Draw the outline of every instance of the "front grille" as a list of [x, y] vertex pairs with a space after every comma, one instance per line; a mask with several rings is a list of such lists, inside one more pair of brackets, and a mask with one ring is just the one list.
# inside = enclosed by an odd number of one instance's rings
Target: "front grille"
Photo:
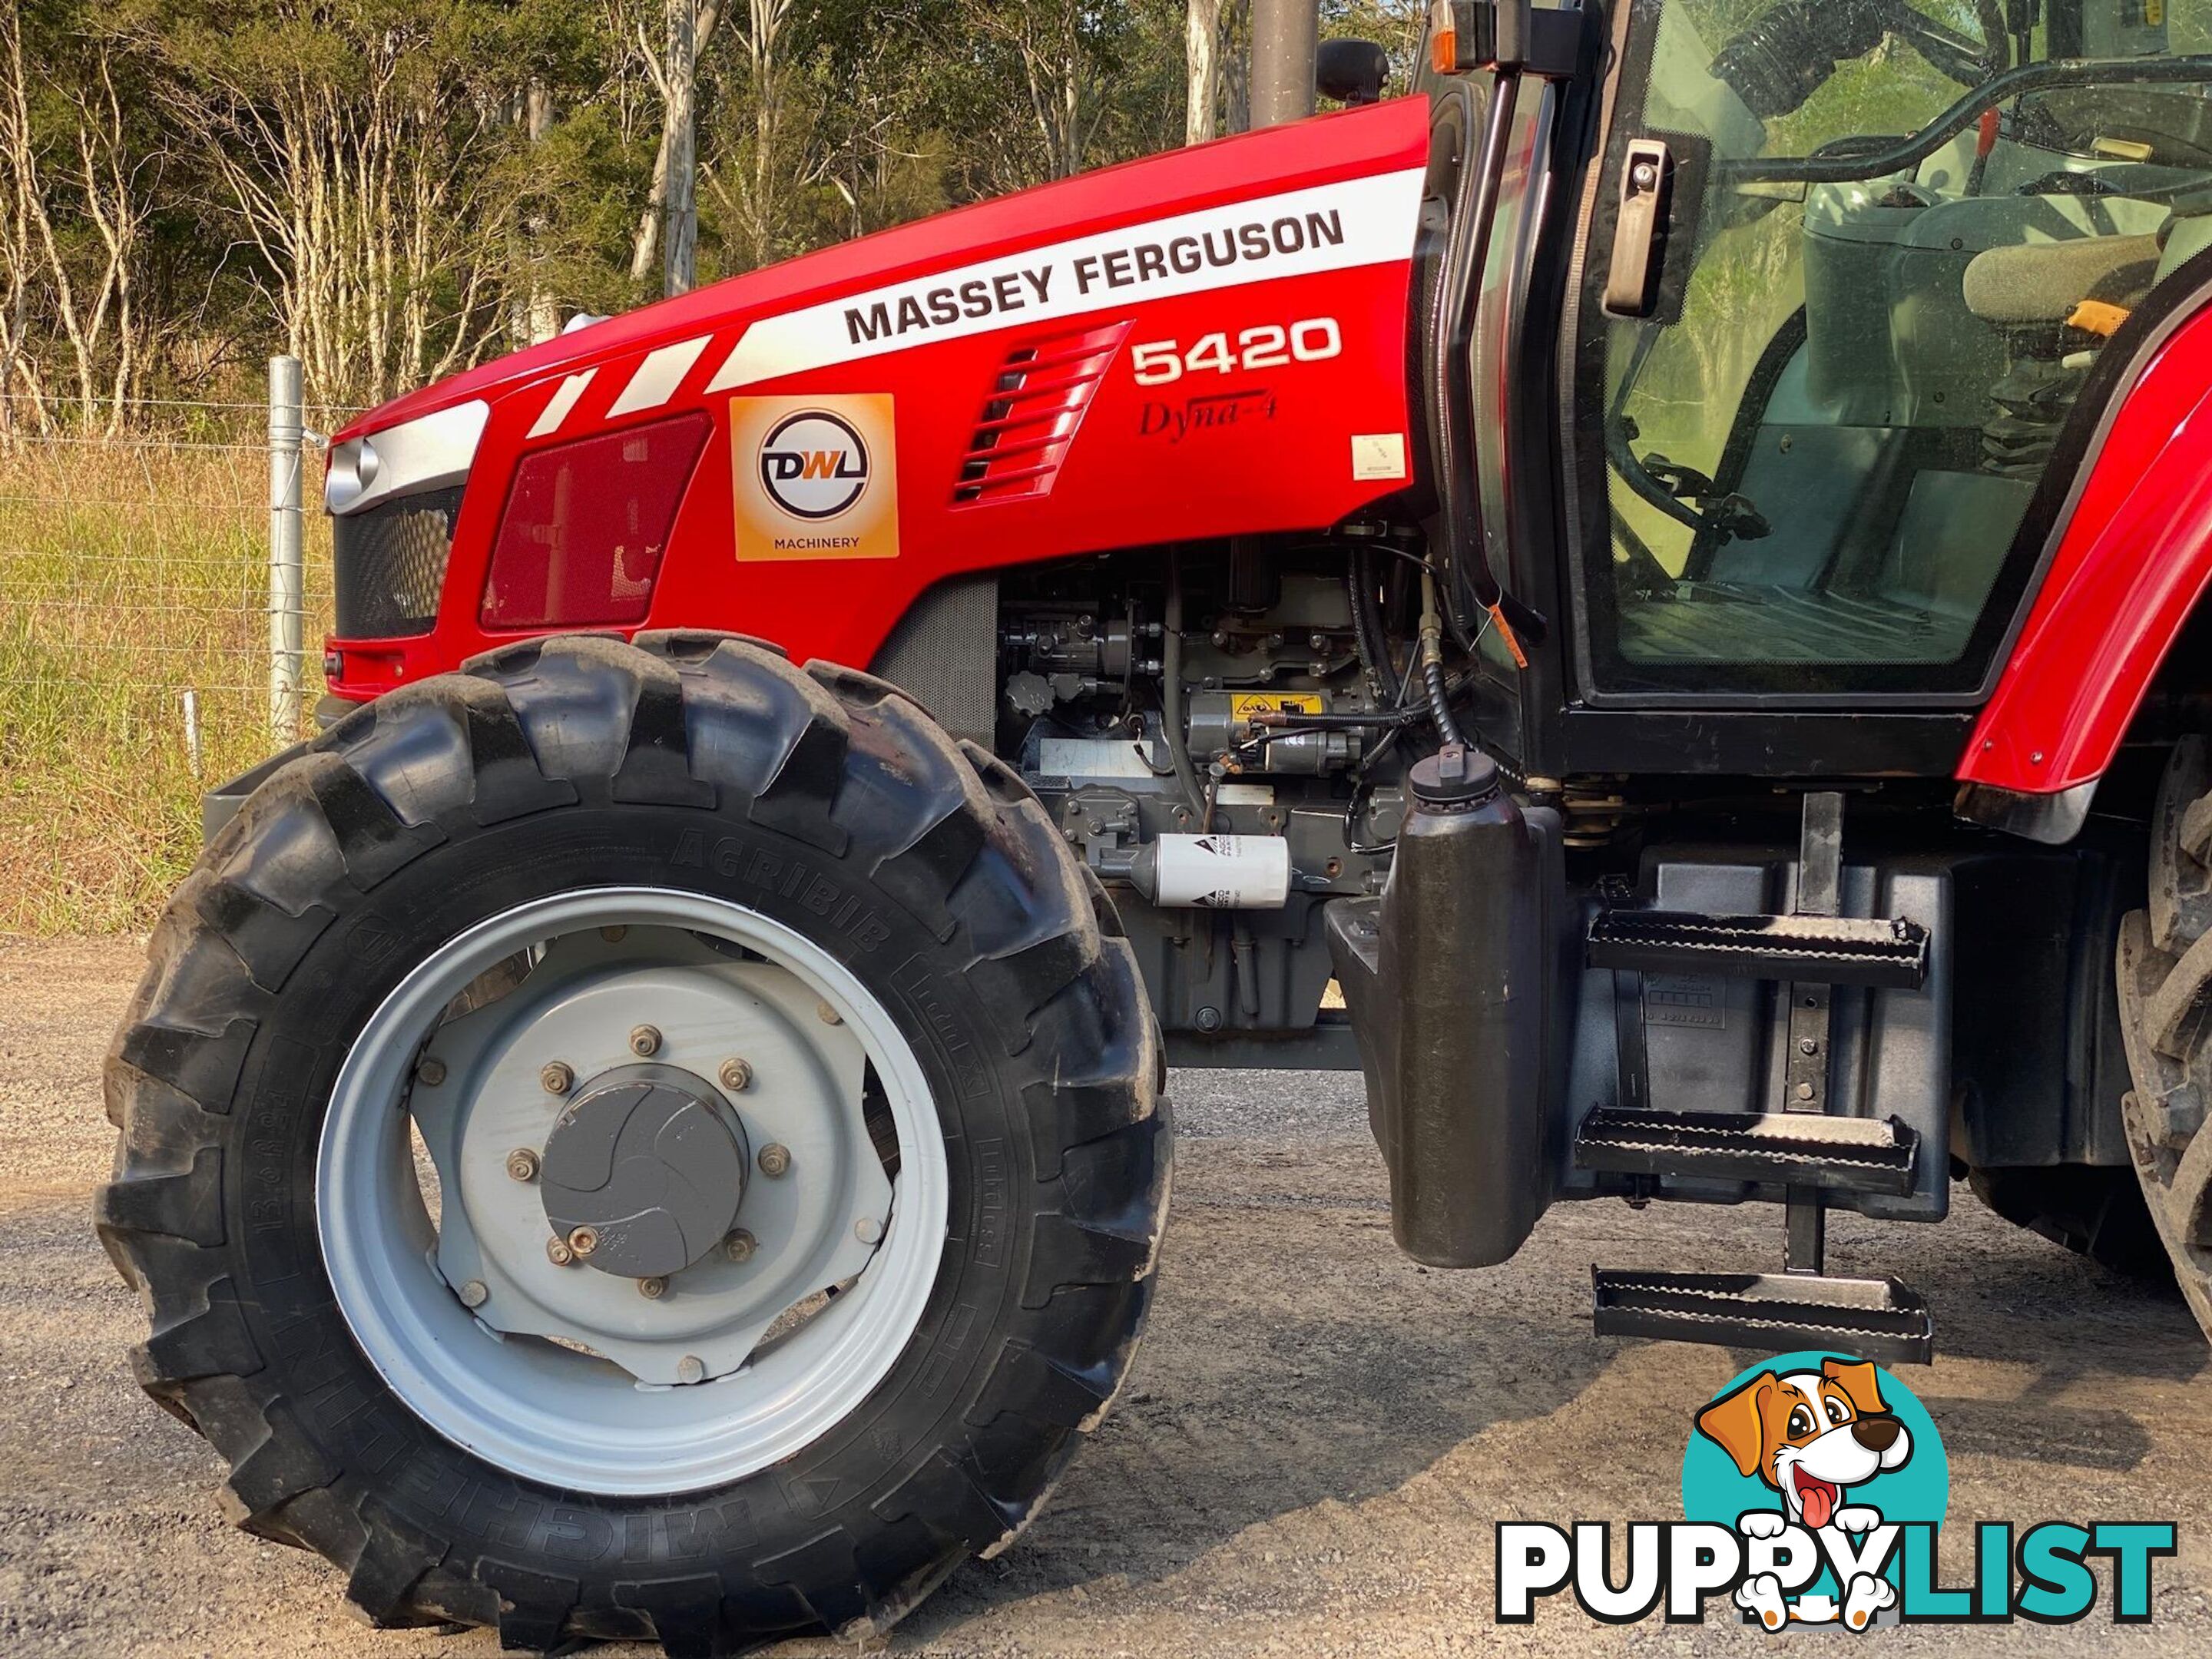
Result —
[[333, 526], [335, 632], [340, 639], [377, 639], [427, 633], [436, 620], [448, 560], [453, 527], [461, 503], [465, 485], [388, 500], [357, 513], [337, 517]]

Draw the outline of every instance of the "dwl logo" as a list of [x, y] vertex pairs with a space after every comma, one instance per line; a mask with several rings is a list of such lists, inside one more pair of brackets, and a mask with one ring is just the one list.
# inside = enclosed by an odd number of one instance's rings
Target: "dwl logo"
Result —
[[816, 521], [834, 518], [851, 508], [867, 489], [871, 471], [867, 448], [857, 430], [842, 418], [825, 411], [812, 410], [798, 413], [778, 423], [763, 441], [759, 458], [763, 484], [776, 504], [796, 517]]

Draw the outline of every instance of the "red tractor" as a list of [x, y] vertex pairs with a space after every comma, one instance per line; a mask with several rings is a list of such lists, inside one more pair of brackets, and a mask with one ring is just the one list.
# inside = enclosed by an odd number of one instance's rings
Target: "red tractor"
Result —
[[217, 795], [205, 857], [168, 908], [106, 1073], [122, 1143], [98, 1225], [152, 1314], [139, 1378], [222, 1453], [243, 1524], [330, 1556], [372, 1620], [493, 1623], [513, 1646], [652, 1635], [679, 1655], [888, 1625], [966, 1558], [1014, 1539], [1124, 1379], [1151, 1294], [1169, 1187], [1166, 1066], [1362, 1066], [1401, 1246], [1425, 1263], [1497, 1264], [1561, 1198], [1778, 1204], [1781, 1271], [1596, 1273], [1600, 1332], [1924, 1360], [1932, 1310], [1904, 1285], [1824, 1274], [1824, 1215], [1936, 1222], [1961, 1178], [2002, 1214], [2120, 1267], [2170, 1273], [2212, 1325], [2212, 1135], [2203, 1133], [2212, 898], [2212, 7], [2203, 0], [1644, 0], [1562, 8], [1439, 3], [1415, 95], [1382, 100], [1371, 51], [1328, 58], [1343, 112], [1078, 178], [874, 236], [605, 321], [396, 401], [337, 434], [326, 477], [337, 584], [327, 729]]

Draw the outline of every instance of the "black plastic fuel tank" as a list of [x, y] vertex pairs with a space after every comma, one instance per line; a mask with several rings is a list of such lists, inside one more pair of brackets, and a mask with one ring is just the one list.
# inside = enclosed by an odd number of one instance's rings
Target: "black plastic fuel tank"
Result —
[[1486, 1267], [1511, 1256], [1549, 1201], [1553, 1184], [1550, 1084], [1564, 1067], [1554, 1059], [1554, 1022], [1565, 1014], [1557, 983], [1557, 921], [1565, 901], [1555, 815], [1521, 808], [1504, 789], [1494, 763], [1478, 751], [1454, 745], [1411, 768], [1412, 806], [1400, 831], [1392, 872], [1381, 898], [1340, 901], [1328, 907], [1331, 953], [1362, 1054], [1371, 1124], [1389, 1170], [1395, 1240], [1414, 1260], [1440, 1267]]

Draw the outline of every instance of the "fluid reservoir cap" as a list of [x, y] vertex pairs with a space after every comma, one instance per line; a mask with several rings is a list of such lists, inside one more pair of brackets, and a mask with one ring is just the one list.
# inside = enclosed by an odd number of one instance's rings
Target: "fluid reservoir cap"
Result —
[[1498, 771], [1493, 761], [1481, 751], [1462, 744], [1447, 744], [1437, 754], [1417, 761], [1409, 770], [1409, 784], [1416, 800], [1423, 805], [1459, 806], [1479, 803], [1494, 795], [1498, 790]]

